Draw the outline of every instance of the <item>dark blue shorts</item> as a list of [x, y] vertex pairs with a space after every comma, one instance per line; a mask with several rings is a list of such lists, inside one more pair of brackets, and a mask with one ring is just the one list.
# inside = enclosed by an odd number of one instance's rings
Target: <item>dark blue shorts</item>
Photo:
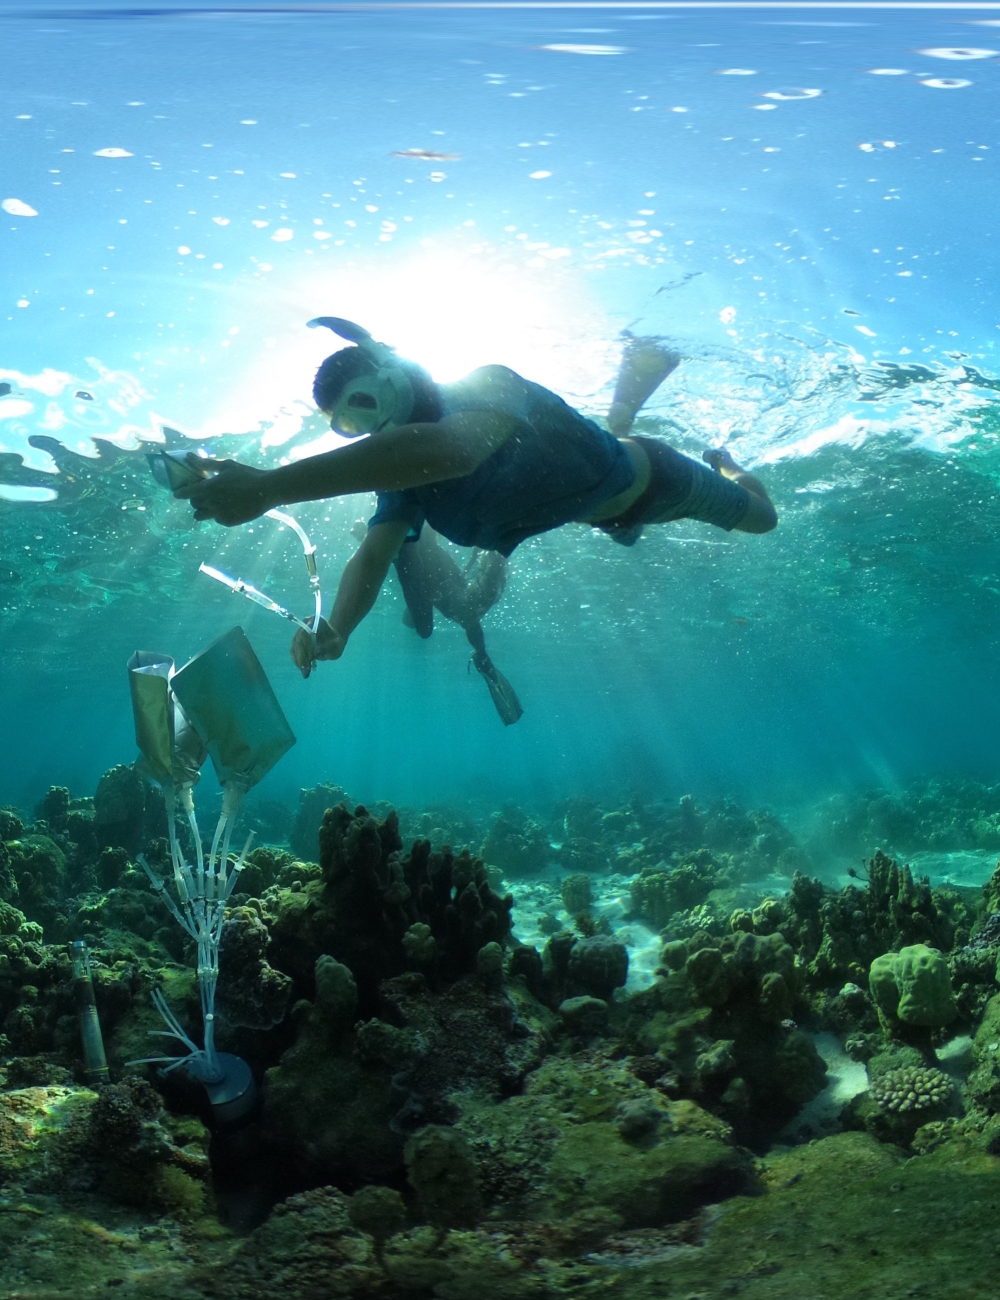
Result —
[[622, 515], [598, 525], [618, 543], [629, 546], [637, 541], [644, 525], [691, 518], [731, 531], [741, 523], [750, 505], [750, 496], [746, 489], [707, 466], [680, 453], [664, 442], [649, 437], [632, 437], [646, 452], [650, 462], [651, 478], [646, 490]]

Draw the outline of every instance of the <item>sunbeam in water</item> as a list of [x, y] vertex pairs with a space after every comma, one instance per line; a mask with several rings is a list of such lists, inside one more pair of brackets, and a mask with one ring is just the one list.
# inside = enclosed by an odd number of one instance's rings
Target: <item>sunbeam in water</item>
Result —
[[563, 1296], [974, 1298], [994, 1294], [998, 1131], [1000, 595], [996, 204], [999, 20], [956, 8], [302, 4], [3, 5], [0, 127], [0, 1294], [14, 1296], [341, 1297], [345, 1300], [556, 1300]]

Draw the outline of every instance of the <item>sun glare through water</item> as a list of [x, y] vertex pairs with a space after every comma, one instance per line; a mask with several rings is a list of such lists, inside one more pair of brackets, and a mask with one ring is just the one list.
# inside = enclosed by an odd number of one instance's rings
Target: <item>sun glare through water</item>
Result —
[[[263, 438], [264, 446], [285, 444], [298, 432], [307, 413], [312, 375], [324, 357], [344, 344], [324, 331], [305, 331], [303, 304], [314, 314], [333, 314], [354, 320], [405, 357], [423, 365], [438, 382], [451, 383], [483, 364], [504, 364], [529, 378], [541, 379], [569, 399], [586, 405], [610, 382], [620, 349], [614, 338], [620, 327], [595, 306], [578, 277], [571, 277], [539, 253], [557, 250], [463, 248], [452, 243], [447, 249], [430, 247], [391, 261], [383, 258], [284, 286], [266, 320], [247, 328], [261, 332], [264, 349], [242, 383], [228, 385], [224, 408], [210, 414], [204, 431], [251, 429], [263, 418], [271, 424]], [[296, 448], [297, 455], [320, 450], [318, 442]], [[322, 445], [337, 443], [324, 435]]]

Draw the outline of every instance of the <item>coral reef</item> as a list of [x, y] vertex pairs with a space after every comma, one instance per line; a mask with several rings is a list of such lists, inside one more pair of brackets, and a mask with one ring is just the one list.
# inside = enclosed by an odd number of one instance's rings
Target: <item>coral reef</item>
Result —
[[289, 839], [289, 846], [296, 859], [309, 862], [319, 862], [319, 832], [327, 810], [341, 804], [351, 805], [352, 801], [341, 787], [323, 783], [307, 789], [300, 790], [298, 806]]
[[36, 1086], [0, 1092], [0, 1183], [5, 1195], [71, 1193], [82, 1198], [97, 1195], [113, 1203], [182, 1218], [198, 1217], [206, 1211], [208, 1194], [208, 1133], [197, 1119], [172, 1117], [164, 1110], [159, 1095], [144, 1081], [136, 1078], [103, 1087], [98, 1093], [70, 1085]]
[[296, 866], [296, 860], [292, 854], [280, 848], [265, 845], [255, 848], [248, 853], [244, 866], [239, 878], [237, 891], [233, 894], [234, 906], [250, 898], [260, 897], [271, 886], [276, 883], [290, 884], [293, 876], [283, 880], [282, 873], [288, 868]]
[[94, 795], [93, 827], [100, 847], [122, 847], [132, 857], [142, 849], [152, 834], [166, 834], [166, 822], [161, 795], [145, 782], [134, 767], [120, 765], [109, 770], [101, 777]]
[[223, 925], [220, 943], [220, 970], [216, 991], [216, 1008], [228, 1025], [267, 1030], [280, 1023], [287, 1009], [292, 988], [292, 979], [268, 965], [265, 955], [269, 941], [267, 928], [254, 911], [247, 907], [238, 907], [230, 910]]
[[590, 876], [584, 873], [575, 873], [566, 876], [561, 883], [560, 892], [564, 907], [569, 914], [574, 917], [589, 913], [593, 899], [593, 891]]
[[986, 1121], [972, 1108], [964, 1119], [964, 1098], [952, 1078], [937, 1066], [932, 1052], [892, 1041], [868, 1060], [869, 1087], [850, 1100], [840, 1116], [844, 1127], [865, 1130], [878, 1140], [911, 1152], [929, 1149], [954, 1131], [966, 1131], [974, 1140]]
[[312, 1180], [324, 1176], [349, 1182], [392, 1177], [401, 1171], [404, 1138], [424, 1124], [454, 1121], [458, 1096], [467, 1091], [497, 1099], [515, 1091], [523, 1078], [544, 1056], [553, 1022], [525, 993], [492, 991], [481, 976], [469, 975], [438, 991], [431, 990], [423, 976], [412, 972], [382, 982], [378, 1017], [356, 1021], [358, 995], [353, 976], [346, 966], [325, 955], [316, 962], [316, 1003], [299, 1002], [292, 1012], [298, 1029], [295, 1042], [266, 1076], [264, 1095], [264, 1135], [281, 1166], [295, 1165]]
[[934, 1028], [949, 1024], [956, 1016], [957, 1010], [947, 961], [938, 950], [923, 944], [915, 944], [876, 958], [871, 965], [869, 977], [871, 991], [884, 1027], [890, 1032], [899, 1032], [902, 1026]]
[[[328, 953], [349, 966], [357, 982], [363, 1007], [370, 1006], [381, 980], [408, 970], [418, 970], [436, 987], [476, 971], [478, 951], [493, 941], [503, 945], [510, 931], [513, 897], [499, 898], [491, 888], [482, 862], [465, 851], [456, 855], [448, 847], [433, 851], [428, 841], [417, 841], [405, 855], [394, 813], [379, 821], [360, 806], [354, 814], [341, 805], [326, 812], [321, 831], [321, 878], [307, 885], [305, 901], [296, 893], [269, 895], [263, 902], [276, 950], [286, 961], [285, 970], [305, 976], [304, 988], [318, 955]], [[305, 908], [310, 912], [307, 934], [298, 923]]]
[[374, 1239], [352, 1225], [348, 1197], [330, 1185], [289, 1197], [271, 1215], [235, 1253], [222, 1269], [203, 1269], [197, 1279], [199, 1293], [220, 1300], [247, 1300], [265, 1294], [278, 1293], [292, 1300], [347, 1300], [352, 1297], [374, 1300], [392, 1295], [390, 1283], [377, 1259]]
[[500, 870], [506, 879], [513, 879], [538, 874], [546, 865], [551, 855], [548, 837], [543, 827], [512, 805], [508, 805], [493, 815], [480, 851], [485, 863]]
[[814, 812], [811, 839], [815, 852], [833, 852], [855, 861], [878, 847], [890, 855], [903, 855], [923, 850], [1000, 850], [1000, 786], [967, 779], [943, 780], [934, 779], [915, 782], [901, 792], [881, 789], [832, 796]]
[[967, 1091], [971, 1101], [985, 1112], [993, 1114], [1000, 1113], [1000, 994], [996, 994], [987, 1002], [982, 1019], [976, 1031], [973, 1044], [974, 1067], [967, 1081]]
[[924, 944], [946, 954], [967, 940], [975, 914], [957, 891], [932, 889], [927, 880], [915, 880], [909, 868], [879, 852], [867, 864], [862, 888], [852, 886], [836, 891], [797, 872], [787, 897], [766, 901], [751, 912], [741, 912], [735, 924], [759, 934], [780, 930], [797, 953], [808, 987], [814, 991], [839, 988], [846, 982], [867, 983], [869, 969], [876, 958], [908, 946]]
[[[720, 804], [565, 801], [548, 822], [507, 807], [486, 828], [445, 808], [404, 814], [420, 839], [405, 842], [393, 810], [348, 809], [337, 786], [303, 791], [291, 848], [268, 843], [251, 852], [224, 921], [217, 998], [219, 1046], [248, 1060], [260, 1085], [260, 1109], [239, 1132], [208, 1134], [195, 1115], [202, 1094], [183, 1074], [125, 1073], [124, 1062], [149, 1054], [150, 988], [160, 984], [185, 1025], [197, 1022], [198, 1002], [185, 941], [135, 869], [137, 845], [162, 866], [156, 799], [137, 798], [131, 768], [113, 768], [91, 802], [54, 786], [29, 818], [0, 811], [0, 1161], [3, 1196], [76, 1203], [124, 1234], [120, 1212], [146, 1216], [156, 1233], [133, 1244], [138, 1270], [155, 1258], [165, 1292], [244, 1300], [279, 1284], [291, 1300], [338, 1296], [360, 1300], [555, 1300], [627, 1287], [636, 1296], [736, 1293], [759, 1275], [719, 1254], [719, 1239], [771, 1261], [792, 1269], [782, 1234], [791, 1178], [838, 1224], [838, 1185], [891, 1187], [904, 1151], [926, 1187], [935, 1168], [964, 1205], [956, 1179], [1000, 1150], [1000, 999], [994, 985], [1000, 936], [1000, 872], [982, 893], [935, 888], [880, 852], [845, 890], [809, 878], [804, 850], [771, 814]], [[773, 1146], [801, 1140], [828, 1075], [813, 1035], [831, 1030], [868, 1069], [869, 1084], [843, 1110], [844, 1133], [777, 1155]], [[86, 936], [113, 1082], [96, 1094], [82, 1087], [67, 938]], [[950, 1034], [974, 1031], [972, 1074], [963, 1086], [943, 1050]], [[78, 1273], [90, 1285], [117, 1286], [113, 1269], [94, 1263]], [[756, 881], [794, 871], [788, 894], [770, 898]], [[240, 1240], [228, 1240], [215, 1215], [242, 1214]], [[502, 892], [501, 874], [521, 881], [522, 908]], [[0, 1214], [0, 1291], [7, 1283], [5, 1216]], [[8, 1252], [27, 1279], [38, 1269], [13, 1243]], [[179, 1247], [176, 1220], [200, 1227]], [[279, 829], [286, 819], [275, 809], [254, 815]], [[483, 858], [448, 845], [483, 843]], [[170, 1241], [170, 1268], [155, 1251]]]
[[617, 989], [624, 987], [628, 976], [628, 951], [624, 945], [605, 935], [579, 935], [563, 929], [551, 936], [542, 955], [533, 947], [521, 946], [513, 952], [508, 968], [509, 974], [523, 978], [532, 995], [554, 1010], [567, 1002], [586, 998], [592, 1002], [599, 1000], [607, 1005]]
[[427, 1124], [409, 1139], [404, 1150], [408, 1179], [416, 1194], [421, 1209], [428, 1222], [443, 1228], [473, 1227], [483, 1214], [476, 1168], [468, 1142], [458, 1129]]
[[948, 1076], [938, 1069], [912, 1066], [890, 1070], [873, 1080], [870, 1090], [873, 1102], [887, 1111], [903, 1113], [912, 1111], [929, 1110], [939, 1107], [950, 1098], [953, 1085]]
[[760, 1147], [825, 1085], [826, 1068], [809, 1037], [798, 1029], [792, 1016], [806, 1010], [805, 992], [795, 953], [779, 931], [764, 936], [739, 930], [719, 939], [701, 931], [686, 941], [674, 940], [666, 946], [663, 973], [653, 988], [632, 998], [624, 1009], [623, 1038], [644, 1062], [643, 1073], [660, 1078], [671, 1095], [689, 1095], [731, 1122], [741, 1140]]
[[16, 809], [7, 808], [0, 808], [0, 840], [7, 841], [16, 839], [23, 835], [25, 826]]
[[646, 921], [656, 929], [663, 929], [677, 912], [690, 910], [706, 902], [713, 890], [724, 887], [731, 882], [730, 862], [719, 861], [706, 849], [695, 849], [679, 855], [670, 863], [662, 862], [653, 867], [644, 867], [631, 885], [631, 908], [634, 915]]
[[52, 1049], [57, 1020], [71, 1009], [66, 987], [71, 968], [68, 952], [46, 948], [42, 942], [42, 929], [36, 922], [28, 921], [23, 913], [5, 904], [0, 904], [0, 1029], [5, 1037], [7, 1048], [15, 1054], [31, 1055]]
[[[523, 1093], [493, 1107], [467, 1097], [458, 1127], [469, 1141], [484, 1198], [500, 1217], [554, 1219], [583, 1210], [602, 1210], [607, 1223], [640, 1228], [686, 1217], [706, 1202], [752, 1185], [752, 1163], [746, 1153], [733, 1145], [731, 1128], [690, 1101], [673, 1101], [637, 1078], [622, 1061], [614, 1061], [600, 1051], [586, 1051], [570, 1057], [552, 1057], [528, 1077]], [[645, 1121], [642, 1134], [622, 1123], [622, 1107], [641, 1107], [660, 1118]]]
[[51, 925], [58, 913], [58, 901], [65, 895], [66, 856], [56, 842], [45, 834], [30, 834], [21, 839], [9, 841], [6, 845], [6, 856], [16, 887], [15, 897], [19, 907], [30, 920]]

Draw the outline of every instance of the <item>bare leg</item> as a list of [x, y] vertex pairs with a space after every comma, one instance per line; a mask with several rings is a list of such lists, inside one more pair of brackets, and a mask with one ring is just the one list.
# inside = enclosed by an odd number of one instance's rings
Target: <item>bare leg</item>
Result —
[[434, 608], [445, 617], [462, 627], [473, 650], [472, 663], [486, 683], [499, 716], [505, 725], [511, 725], [522, 716], [523, 709], [511, 685], [495, 666], [488, 653], [480, 618], [499, 598], [506, 582], [506, 558], [492, 551], [477, 558], [474, 576], [469, 581], [450, 555], [438, 545], [437, 534], [425, 527], [419, 541], [405, 543], [395, 563], [407, 605], [408, 621], [424, 639], [432, 634]]
[[507, 562], [505, 557], [495, 552], [483, 552], [474, 561], [470, 578], [463, 573], [450, 554], [440, 546], [433, 530], [425, 526], [419, 541], [405, 543], [395, 562], [407, 604], [409, 622], [423, 638], [432, 635], [434, 607], [446, 618], [462, 627], [471, 640], [474, 634], [481, 638], [480, 620], [501, 596], [506, 582]]
[[470, 614], [477, 622], [496, 604], [505, 589], [507, 578], [507, 558], [499, 553], [490, 551], [482, 553], [478, 556], [467, 587]]
[[431, 538], [426, 533], [417, 541], [404, 543], [394, 562], [406, 604], [404, 622], [415, 629], [419, 636], [425, 639], [432, 635], [434, 622], [434, 608], [438, 599], [440, 583], [439, 558], [444, 560]]
[[607, 420], [610, 431], [618, 437], [627, 435], [638, 411], [680, 363], [682, 356], [659, 339], [639, 338], [627, 334], [625, 347]]

